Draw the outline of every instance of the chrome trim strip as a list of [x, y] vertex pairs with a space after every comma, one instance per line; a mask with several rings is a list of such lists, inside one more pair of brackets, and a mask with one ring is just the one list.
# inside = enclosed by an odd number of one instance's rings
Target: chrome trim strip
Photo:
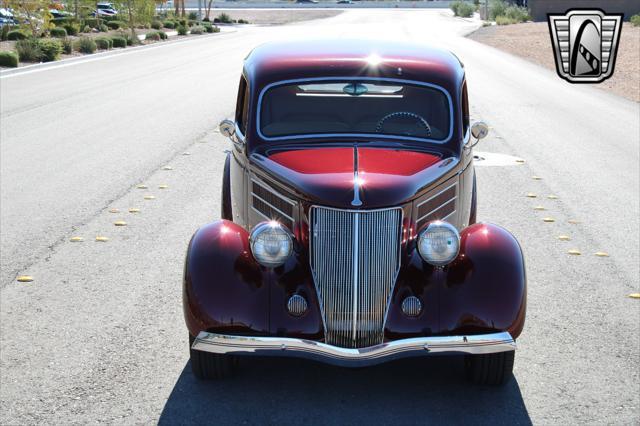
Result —
[[[443, 144], [448, 142], [453, 137], [454, 117], [453, 102], [451, 96], [447, 90], [440, 86], [429, 83], [410, 80], [390, 78], [372, 77], [318, 77], [316, 78], [298, 79], [286, 80], [270, 83], [262, 89], [259, 95], [256, 116], [256, 130], [260, 138], [266, 141], [271, 141], [333, 137], [348, 137], [398, 139], [418, 141], [422, 142], [425, 141]], [[398, 135], [385, 135], [373, 133], [330, 133], [268, 137], [262, 133], [261, 124], [261, 114], [263, 97], [267, 90], [271, 89], [272, 87], [303, 82], [314, 82], [316, 81], [376, 81], [393, 82], [428, 87], [441, 91], [447, 98], [449, 106], [449, 133], [444, 139], [440, 140], [425, 138], [420, 138]]]
[[[295, 220], [290, 216], [286, 214], [256, 194], [252, 192], [251, 196], [256, 198], [258, 199], [269, 206], [274, 210], [282, 215], [282, 216], [295, 222]], [[254, 205], [251, 206], [255, 209]]]
[[[427, 199], [420, 202], [416, 207], [418, 208], [427, 202], [435, 198], [453, 187], [458, 185], [458, 182], [455, 182], [448, 187], [440, 191], [434, 195]], [[457, 196], [453, 198], [455, 198], [458, 196], [456, 195]], [[456, 193], [457, 195], [457, 190]]]
[[[292, 200], [278, 192], [274, 190], [267, 184], [258, 178], [254, 175], [253, 174], [250, 178], [251, 182], [254, 182], [269, 192], [270, 192], [279, 198], [295, 207], [296, 206], [296, 202]], [[253, 195], [253, 190], [252, 193]]]
[[359, 169], [358, 160], [358, 150], [357, 146], [354, 146], [354, 197], [351, 203], [352, 206], [361, 206], [362, 202], [360, 199], [360, 183], [358, 175], [358, 167]]
[[[420, 222], [421, 221], [433, 213], [437, 212], [439, 210], [450, 203], [456, 201], [457, 197], [453, 197], [444, 203], [434, 209], [428, 213], [417, 219], [416, 223]], [[443, 220], [445, 219], [441, 219], [439, 220]], [[448, 214], [447, 218], [449, 216]]]
[[450, 214], [443, 218], [439, 220], [444, 221], [445, 221], [451, 216], [456, 213], [456, 210], [454, 210], [454, 211], [450, 213]]
[[268, 221], [270, 221], [274, 220], [274, 218], [270, 218], [268, 217], [264, 214], [258, 210], [257, 210], [252, 204], [251, 209], [259, 215], [264, 218]]
[[352, 340], [355, 345], [357, 341], [358, 307], [358, 298], [359, 262], [359, 213], [355, 212], [353, 216], [353, 238], [352, 242], [353, 258], [353, 317]]
[[343, 348], [310, 340], [280, 337], [240, 336], [226, 335], [201, 331], [193, 342], [192, 349], [219, 354], [298, 357], [316, 360], [336, 365], [355, 367], [378, 364], [400, 358], [415, 356], [425, 356], [435, 354], [483, 354], [503, 352], [516, 350], [516, 342], [508, 332], [501, 332], [477, 335], [441, 336], [412, 338], [393, 341], [363, 348]]

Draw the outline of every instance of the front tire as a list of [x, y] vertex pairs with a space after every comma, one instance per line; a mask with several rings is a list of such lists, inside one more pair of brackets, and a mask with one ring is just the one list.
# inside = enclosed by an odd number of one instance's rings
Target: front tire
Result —
[[195, 339], [190, 334], [189, 339], [190, 358], [192, 371], [195, 377], [201, 380], [221, 379], [231, 377], [234, 373], [236, 361], [233, 356], [221, 354], [215, 354], [192, 349], [192, 346]]
[[483, 385], [504, 385], [512, 376], [513, 368], [515, 357], [515, 351], [508, 351], [499, 353], [476, 355], [467, 355], [465, 358], [465, 368], [468, 380], [476, 384]]

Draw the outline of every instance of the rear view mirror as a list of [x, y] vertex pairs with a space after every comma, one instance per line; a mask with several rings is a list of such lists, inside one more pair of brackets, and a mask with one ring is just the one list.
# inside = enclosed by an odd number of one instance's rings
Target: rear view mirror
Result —
[[474, 122], [471, 127], [471, 134], [475, 139], [479, 140], [484, 138], [488, 135], [489, 131], [489, 127], [488, 126], [485, 122], [479, 121], [478, 122]]
[[224, 119], [219, 125], [219, 130], [222, 135], [226, 137], [231, 138], [235, 133], [235, 124], [232, 120], [226, 119]]

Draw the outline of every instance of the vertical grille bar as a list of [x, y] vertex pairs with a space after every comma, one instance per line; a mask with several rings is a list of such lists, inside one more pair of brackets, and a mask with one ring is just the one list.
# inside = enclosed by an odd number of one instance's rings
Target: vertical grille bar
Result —
[[382, 343], [386, 313], [400, 263], [400, 243], [402, 212], [400, 208], [370, 211], [347, 211], [313, 206], [311, 213], [311, 266], [323, 316], [327, 343], [345, 347], [365, 347]]

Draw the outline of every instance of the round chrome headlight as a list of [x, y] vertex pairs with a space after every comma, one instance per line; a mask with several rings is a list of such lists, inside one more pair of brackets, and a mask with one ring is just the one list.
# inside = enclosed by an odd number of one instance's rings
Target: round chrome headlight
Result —
[[456, 228], [452, 225], [446, 222], [440, 221], [435, 221], [430, 223], [421, 233], [418, 240], [418, 251], [422, 258], [428, 263], [435, 266], [443, 266], [451, 262], [458, 255], [460, 244], [460, 237]]
[[292, 252], [293, 248], [293, 239], [291, 233], [275, 220], [268, 222], [263, 222], [257, 225], [252, 231], [250, 235], [250, 245], [253, 256], [260, 264], [266, 267], [276, 267], [282, 265], [288, 259]]

